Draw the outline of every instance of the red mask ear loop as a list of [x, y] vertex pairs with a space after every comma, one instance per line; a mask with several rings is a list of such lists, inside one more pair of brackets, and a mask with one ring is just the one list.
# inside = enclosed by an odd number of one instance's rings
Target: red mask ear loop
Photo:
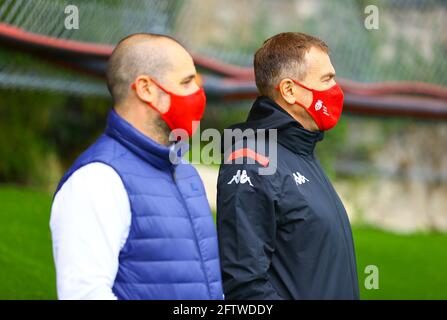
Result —
[[[292, 79], [293, 82], [303, 88], [311, 92], [312, 94], [312, 100], [314, 95], [313, 89], [310, 88], [304, 85], [297, 81]], [[308, 107], [304, 106], [304, 105], [297, 101], [294, 103], [302, 107], [303, 107], [307, 110], [310, 106]], [[311, 104], [312, 106], [312, 101]]]
[[[166, 90], [158, 84], [155, 80], [151, 78], [151, 81], [155, 83], [160, 89], [167, 93], [171, 93], [170, 92]], [[134, 81], [131, 85], [131, 89], [136, 90], [136, 84]]]
[[[151, 108], [157, 112], [158, 112], [162, 115], [163, 115], [152, 103], [148, 102], [147, 103]], [[131, 89], [134, 90], [136, 90], [136, 84], [134, 81], [131, 85]], [[155, 85], [158, 85], [155, 81], [153, 82], [157, 84]]]
[[301, 87], [308, 90], [312, 92], [314, 90], [306, 86], [295, 80], [292, 80], [292, 81]]
[[[293, 82], [306, 89], [312, 92], [312, 89], [309, 88], [303, 85], [297, 81], [292, 79]], [[295, 105], [296, 104], [306, 109], [309, 107], [304, 106], [304, 105], [297, 101], [295, 101]], [[274, 88], [279, 91], [280, 91], [279, 84]]]
[[[314, 90], [304, 85], [297, 81], [292, 79], [292, 81], [303, 88], [308, 90], [312, 92]], [[279, 83], [275, 88], [275, 89], [279, 91]]]
[[[152, 78], [151, 77], [151, 81], [159, 88], [166, 93], [173, 96], [180, 96], [168, 90], [163, 87], [156, 81]], [[131, 88], [135, 90], [136, 90], [136, 84], [134, 81], [131, 85]]]

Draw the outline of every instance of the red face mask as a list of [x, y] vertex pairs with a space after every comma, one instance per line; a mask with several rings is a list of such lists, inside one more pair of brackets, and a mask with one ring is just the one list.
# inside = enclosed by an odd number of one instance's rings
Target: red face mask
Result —
[[[197, 129], [198, 123], [201, 119], [205, 110], [206, 100], [205, 92], [202, 87], [193, 93], [188, 95], [178, 95], [167, 90], [152, 79], [151, 79], [158, 87], [170, 96], [170, 106], [167, 112], [161, 113], [155, 106], [150, 103], [147, 104], [156, 111], [159, 112], [162, 118], [167, 124], [171, 130], [179, 129], [183, 129], [187, 132], [188, 136], [192, 136]], [[132, 88], [135, 89], [135, 84], [132, 84]]]
[[293, 80], [298, 85], [312, 92], [313, 96], [313, 100], [309, 108], [296, 101], [296, 104], [303, 107], [312, 117], [320, 130], [323, 131], [333, 128], [338, 122], [342, 112], [343, 106], [344, 95], [342, 90], [338, 84], [336, 84], [329, 89], [320, 91], [309, 88], [303, 85], [297, 81]]

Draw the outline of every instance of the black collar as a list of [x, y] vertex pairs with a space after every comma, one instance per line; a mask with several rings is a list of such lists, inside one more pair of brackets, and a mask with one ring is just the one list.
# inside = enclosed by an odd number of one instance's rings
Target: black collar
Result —
[[238, 128], [242, 130], [250, 128], [255, 130], [258, 129], [278, 129], [278, 143], [295, 153], [307, 155], [312, 155], [314, 151], [317, 142], [321, 141], [324, 137], [324, 133], [321, 131], [314, 132], [307, 130], [280, 106], [270, 98], [265, 96], [260, 96], [255, 101], [250, 111], [246, 122], [232, 126], [231, 129]]
[[324, 135], [322, 131], [313, 132], [305, 129], [301, 126], [293, 126], [283, 129], [278, 132], [278, 143], [297, 154], [309, 155], [313, 155], [315, 148], [317, 143], [323, 139]]

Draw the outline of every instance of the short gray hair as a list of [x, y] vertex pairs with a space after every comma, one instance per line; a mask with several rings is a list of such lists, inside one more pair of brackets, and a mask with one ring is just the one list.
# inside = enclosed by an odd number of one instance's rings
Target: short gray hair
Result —
[[298, 80], [303, 80], [306, 75], [307, 70], [307, 66], [305, 62], [305, 54], [313, 47], [318, 48], [325, 52], [329, 52], [328, 46], [320, 39], [303, 33], [295, 32], [288, 32], [278, 34], [266, 40], [261, 47], [256, 52], [254, 58], [255, 81], [260, 94], [272, 97], [276, 88], [281, 80], [288, 77]]

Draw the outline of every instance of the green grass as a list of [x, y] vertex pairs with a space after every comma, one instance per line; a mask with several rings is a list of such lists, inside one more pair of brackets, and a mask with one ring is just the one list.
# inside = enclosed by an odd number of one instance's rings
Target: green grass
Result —
[[10, 186], [2, 186], [0, 190], [0, 299], [56, 299], [55, 274], [51, 248], [51, 239], [49, 227], [49, 218], [51, 203], [51, 196], [44, 193], [20, 189]]
[[[447, 234], [421, 234], [399, 235], [366, 227], [357, 226], [353, 228], [357, 254], [359, 281], [362, 299], [447, 299]], [[51, 196], [43, 193], [11, 186], [0, 186], [0, 299], [56, 299], [55, 276], [51, 248], [51, 240], [49, 228], [49, 218], [51, 202]], [[366, 275], [363, 271], [367, 265], [376, 265], [379, 269], [379, 290], [366, 290], [363, 285]]]
[[[427, 233], [400, 235], [364, 227], [355, 227], [353, 230], [355, 242], [358, 267], [359, 281], [362, 299], [447, 299], [447, 234]], [[364, 272], [366, 265], [376, 265], [379, 270], [379, 290], [366, 290], [363, 285], [366, 276]]]

